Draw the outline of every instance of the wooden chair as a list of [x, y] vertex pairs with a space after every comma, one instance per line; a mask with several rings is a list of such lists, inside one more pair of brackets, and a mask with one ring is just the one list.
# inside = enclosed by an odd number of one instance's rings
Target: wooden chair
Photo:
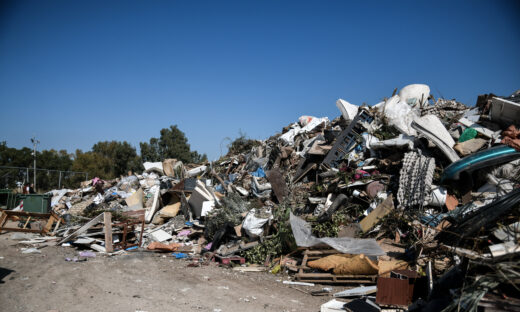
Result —
[[[126, 249], [134, 246], [141, 247], [143, 242], [142, 241], [144, 229], [145, 221], [145, 210], [143, 209], [138, 210], [123, 212], [124, 217], [125, 216], [129, 218], [125, 221], [119, 222], [112, 225], [114, 227], [118, 227], [122, 228], [122, 238], [120, 242], [114, 244], [114, 248], [115, 247], [122, 249]], [[140, 224], [141, 228], [139, 238], [136, 243], [128, 243], [128, 234], [134, 232], [136, 227]]]

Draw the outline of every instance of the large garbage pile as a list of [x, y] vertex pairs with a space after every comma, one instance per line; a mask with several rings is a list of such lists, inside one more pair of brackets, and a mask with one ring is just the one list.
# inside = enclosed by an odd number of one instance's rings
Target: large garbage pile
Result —
[[[146, 172], [111, 181], [90, 180], [79, 190], [53, 190], [53, 207], [68, 223], [56, 231], [60, 243], [108, 252], [103, 236], [105, 232], [88, 228], [102, 221], [101, 212], [112, 212], [114, 251], [122, 253], [140, 247], [157, 252], [168, 251], [178, 258], [189, 258], [190, 265], [201, 265], [213, 260], [232, 264], [236, 262], [246, 268], [286, 273], [301, 282], [377, 285], [335, 294], [335, 297], [357, 296], [359, 305], [408, 307], [412, 310], [475, 310], [479, 308], [507, 308], [519, 302], [520, 166], [520, 93], [505, 97], [490, 94], [479, 96], [475, 107], [468, 107], [454, 100], [434, 99], [427, 85], [409, 85], [374, 106], [358, 106], [341, 99], [335, 102], [342, 115], [335, 119], [304, 116], [265, 141], [246, 140], [236, 141], [228, 154], [217, 161], [202, 165], [184, 164], [173, 159], [157, 163], [145, 163]], [[345, 310], [345, 302], [332, 300], [322, 311], [335, 306]]]

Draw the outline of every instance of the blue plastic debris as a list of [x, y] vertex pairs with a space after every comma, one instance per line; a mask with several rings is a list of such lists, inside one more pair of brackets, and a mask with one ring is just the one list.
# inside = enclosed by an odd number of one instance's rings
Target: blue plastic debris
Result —
[[132, 246], [134, 247], [130, 247], [124, 250], [126, 250], [126, 251], [138, 249], [138, 246]]
[[187, 221], [185, 223], [186, 226], [191, 227], [193, 226], [193, 222]]
[[188, 258], [188, 255], [184, 253], [176, 252], [172, 253], [173, 257], [174, 255], [176, 259], [181, 259]]
[[220, 193], [224, 193], [225, 191], [224, 187], [220, 184], [218, 184], [217, 186], [216, 184], [215, 190]]
[[266, 177], [266, 175], [264, 171], [261, 167], [257, 167], [259, 168], [254, 172], [249, 173], [253, 176], [262, 178]]

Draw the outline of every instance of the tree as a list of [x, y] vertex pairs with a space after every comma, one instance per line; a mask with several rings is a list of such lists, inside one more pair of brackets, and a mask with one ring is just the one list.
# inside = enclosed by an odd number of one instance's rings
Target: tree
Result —
[[72, 166], [72, 170], [75, 171], [87, 172], [90, 177], [99, 177], [105, 179], [110, 179], [114, 177], [112, 170], [112, 164], [111, 160], [107, 157], [99, 153], [91, 152], [83, 152], [80, 150], [76, 150], [74, 161]]
[[[60, 184], [60, 171], [70, 171], [73, 163], [72, 156], [64, 150], [57, 151], [52, 149], [48, 150], [37, 151], [36, 155], [37, 165], [37, 169], [49, 169], [49, 171], [42, 170], [38, 170], [36, 176], [36, 187], [41, 191], [59, 187], [57, 186], [71, 185], [70, 180], [64, 178], [66, 174], [62, 174], [61, 185]], [[16, 182], [33, 182], [34, 172], [32, 169], [34, 164], [34, 158], [32, 154], [32, 149], [26, 147], [19, 149], [7, 147], [6, 142], [0, 142], [0, 165], [12, 167], [28, 168], [30, 169], [4, 168], [0, 169], [0, 176], [5, 179], [0, 183], [6, 187], [14, 187]]]
[[92, 152], [99, 154], [104, 157], [110, 159], [112, 167], [110, 176], [115, 177], [122, 175], [126, 175], [128, 171], [142, 171], [142, 166], [140, 157], [138, 156], [135, 148], [125, 141], [121, 142], [117, 141], [105, 141], [96, 143], [92, 148]]
[[205, 154], [201, 155], [198, 152], [190, 150], [190, 146], [184, 133], [175, 125], [174, 125], [169, 128], [163, 128], [160, 132], [160, 138], [151, 138], [149, 143], [143, 142], [140, 143], [141, 153], [141, 157], [143, 161], [155, 162], [170, 158], [174, 158], [182, 161], [186, 163], [199, 163], [207, 160], [207, 156]]
[[[239, 136], [228, 145], [228, 155], [233, 155], [250, 152], [253, 147], [261, 145], [261, 142], [256, 140], [250, 139], [247, 137], [246, 133], [239, 129]], [[232, 140], [229, 138], [225, 138], [230, 140]]]

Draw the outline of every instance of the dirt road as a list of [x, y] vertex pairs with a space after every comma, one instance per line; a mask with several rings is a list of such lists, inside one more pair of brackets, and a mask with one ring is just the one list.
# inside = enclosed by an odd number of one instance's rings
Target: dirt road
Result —
[[[279, 280], [286, 277], [264, 273], [253, 272], [243, 273], [214, 265], [190, 268], [186, 260], [174, 260], [170, 254], [163, 255], [141, 252], [110, 257], [106, 256], [98, 256], [83, 262], [67, 262], [64, 258], [78, 256], [76, 248], [48, 246], [41, 249], [41, 254], [22, 254], [18, 242], [10, 239], [8, 234], [0, 234], [0, 310], [8, 312], [21, 311], [26, 312], [57, 311], [61, 312], [78, 311], [86, 312], [105, 311], [151, 312], [160, 311], [209, 311], [213, 312], [250, 311], [319, 311], [320, 305], [331, 299], [326, 297], [314, 297], [282, 284]], [[303, 291], [320, 290], [321, 286], [309, 287], [297, 287]]]

